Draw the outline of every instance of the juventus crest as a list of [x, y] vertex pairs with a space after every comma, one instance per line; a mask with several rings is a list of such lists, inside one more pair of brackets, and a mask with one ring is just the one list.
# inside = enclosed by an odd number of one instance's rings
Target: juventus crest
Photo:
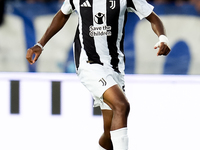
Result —
[[110, 3], [110, 8], [113, 9], [115, 8], [116, 4], [116, 0], [111, 0], [109, 1]]

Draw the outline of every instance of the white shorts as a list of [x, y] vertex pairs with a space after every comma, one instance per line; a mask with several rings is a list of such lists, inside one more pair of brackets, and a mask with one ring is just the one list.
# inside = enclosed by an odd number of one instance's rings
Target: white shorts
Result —
[[106, 109], [111, 110], [111, 109], [103, 100], [103, 94], [106, 90], [114, 85], [118, 84], [120, 88], [124, 91], [124, 75], [120, 73], [118, 73], [111, 68], [106, 67], [98, 64], [92, 64], [86, 63], [86, 64], [79, 66], [79, 68], [77, 72], [79, 78], [81, 82], [90, 92], [94, 100], [94, 107], [100, 106], [101, 109]]

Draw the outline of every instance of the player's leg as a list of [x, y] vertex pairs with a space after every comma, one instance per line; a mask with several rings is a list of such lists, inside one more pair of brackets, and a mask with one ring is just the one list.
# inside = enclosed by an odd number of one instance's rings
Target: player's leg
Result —
[[114, 150], [128, 150], [128, 144], [127, 127], [127, 123], [128, 115], [130, 110], [130, 106], [123, 92], [118, 85], [114, 85], [105, 91], [103, 95], [104, 102], [108, 104], [112, 110], [113, 112], [113, 116], [111, 124], [111, 130], [110, 135], [111, 133], [111, 138]]
[[103, 119], [104, 127], [104, 132], [100, 138], [99, 141], [99, 145], [102, 147], [99, 147], [103, 150], [103, 149], [108, 150], [113, 150], [113, 148], [110, 136], [110, 132], [112, 120], [113, 114], [112, 110], [102, 110]]
[[123, 92], [119, 87], [118, 85], [114, 85], [104, 92], [103, 96], [104, 102], [108, 104], [111, 108], [113, 111], [113, 117], [112, 119], [111, 130], [121, 129], [119, 128], [127, 127], [127, 121], [130, 108], [129, 102], [128, 102], [126, 97], [125, 96]]

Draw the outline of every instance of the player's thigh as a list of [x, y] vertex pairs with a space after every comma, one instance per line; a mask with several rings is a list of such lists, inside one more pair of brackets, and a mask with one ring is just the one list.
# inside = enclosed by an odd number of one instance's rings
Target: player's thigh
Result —
[[104, 102], [108, 104], [112, 109], [113, 110], [124, 108], [125, 109], [129, 109], [129, 103], [124, 93], [121, 88], [117, 85], [115, 85], [111, 87], [104, 92], [103, 96]]

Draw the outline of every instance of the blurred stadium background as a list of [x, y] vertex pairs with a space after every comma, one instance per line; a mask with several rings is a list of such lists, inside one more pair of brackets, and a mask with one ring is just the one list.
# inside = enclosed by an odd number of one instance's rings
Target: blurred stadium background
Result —
[[[81, 84], [78, 80], [75, 73], [72, 49], [72, 44], [77, 22], [77, 17], [75, 14], [71, 16], [69, 21], [63, 29], [46, 45], [43, 53], [37, 63], [33, 65], [29, 65], [25, 58], [26, 50], [34, 45], [43, 34], [55, 14], [60, 8], [64, 1], [46, 0], [0, 0], [0, 150], [26, 150], [45, 149], [52, 150], [57, 149], [61, 150], [72, 149], [97, 149], [98, 138], [102, 131], [102, 120], [99, 109], [92, 108], [93, 101], [89, 93]], [[168, 37], [170, 41], [171, 53], [166, 57], [156, 57], [157, 51], [153, 49], [154, 45], [158, 39], [151, 29], [149, 23], [145, 20], [140, 21], [135, 14], [128, 14], [124, 47], [126, 56], [126, 93], [131, 105], [131, 110], [129, 122], [130, 150], [170, 150], [175, 150], [179, 149], [184, 150], [200, 150], [200, 118], [199, 120], [200, 112], [200, 49], [200, 0], [153, 0], [149, 1], [155, 7], [154, 11], [159, 15], [165, 25]]]

